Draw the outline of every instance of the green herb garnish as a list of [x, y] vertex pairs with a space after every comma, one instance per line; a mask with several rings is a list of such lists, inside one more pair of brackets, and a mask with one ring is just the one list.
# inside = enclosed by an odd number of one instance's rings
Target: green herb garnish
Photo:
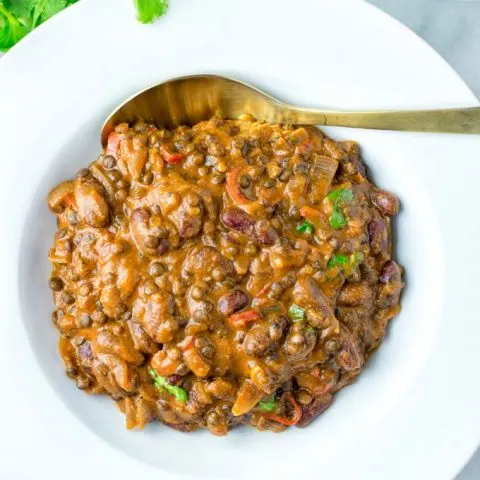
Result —
[[352, 270], [356, 267], [363, 257], [363, 256], [360, 252], [356, 252], [348, 256], [341, 254], [334, 254], [330, 259], [327, 264], [328, 268], [332, 268], [339, 267], [343, 271], [348, 270]]
[[272, 412], [276, 410], [277, 405], [274, 394], [269, 399], [261, 401], [257, 404], [257, 408], [263, 411], [268, 412]]
[[148, 372], [153, 379], [155, 387], [159, 390], [163, 390], [176, 397], [177, 400], [183, 403], [187, 402], [188, 398], [188, 394], [186, 390], [180, 387], [169, 384], [166, 378], [157, 374], [152, 368], [148, 368]]
[[336, 230], [338, 230], [345, 227], [348, 223], [344, 215], [338, 208], [339, 207], [334, 207], [334, 209], [331, 216], [329, 220], [330, 226]]
[[29, 31], [24, 24], [20, 22], [18, 18], [11, 13], [1, 2], [0, 4], [0, 51], [6, 51], [25, 36]]
[[336, 189], [330, 192], [327, 196], [328, 199], [334, 203], [337, 202], [347, 202], [352, 201], [354, 197], [353, 195], [353, 191], [351, 189], [345, 188], [341, 188], [343, 189]]
[[337, 189], [330, 192], [326, 197], [333, 203], [333, 210], [331, 215], [329, 221], [331, 227], [337, 230], [345, 227], [348, 223], [344, 215], [340, 209], [340, 205], [343, 203], [352, 201], [354, 197], [352, 190], [347, 188]]
[[295, 304], [293, 304], [289, 307], [288, 312], [288, 314], [291, 319], [295, 322], [304, 320], [305, 312], [304, 310]]
[[[0, 0], [0, 51], [7, 51], [19, 41], [27, 34], [54, 15], [65, 9], [70, 5], [75, 3], [79, 0]], [[133, 0], [137, 11], [137, 19], [143, 23], [151, 23], [159, 17], [165, 14], [168, 8], [168, 0]]]
[[349, 260], [350, 259], [346, 256], [342, 254], [334, 254], [330, 259], [327, 264], [328, 268], [332, 268], [337, 267], [337, 266], [342, 267], [348, 264]]
[[0, 0], [0, 51], [6, 51], [39, 25], [78, 0]]
[[301, 224], [297, 225], [296, 230], [298, 232], [305, 233], [309, 235], [312, 235], [314, 232], [314, 225], [307, 220], [304, 220]]
[[168, 8], [168, 0], [134, 0], [135, 5], [137, 10], [137, 19], [142, 23], [151, 23], [157, 18], [165, 14]]

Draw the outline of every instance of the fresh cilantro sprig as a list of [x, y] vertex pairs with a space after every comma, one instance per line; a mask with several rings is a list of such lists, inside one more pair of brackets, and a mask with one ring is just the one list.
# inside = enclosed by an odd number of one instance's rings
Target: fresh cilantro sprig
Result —
[[6, 51], [14, 45], [27, 34], [44, 22], [70, 5], [77, 2], [79, 0], [0, 0], [0, 51]]
[[[70, 5], [75, 3], [79, 0], [0, 0], [0, 51], [7, 51], [25, 36], [41, 24]], [[165, 14], [168, 8], [168, 0], [133, 0], [135, 6], [137, 11], [137, 19], [143, 23], [151, 23], [156, 19]]]
[[296, 322], [304, 320], [305, 315], [305, 311], [302, 308], [295, 304], [293, 304], [289, 307], [288, 311], [288, 315], [292, 321]]
[[151, 377], [152, 377], [154, 385], [158, 390], [163, 390], [167, 391], [171, 395], [172, 395], [179, 401], [183, 403], [187, 402], [188, 398], [188, 393], [185, 389], [170, 384], [166, 378], [157, 374], [156, 371], [149, 367], [148, 372]]
[[137, 19], [142, 23], [152, 23], [156, 19], [165, 14], [167, 10], [169, 5], [167, 0], [133, 0], [137, 10]]
[[350, 255], [335, 254], [330, 258], [327, 264], [328, 268], [333, 268], [338, 267], [341, 271], [349, 270], [353, 270], [359, 263], [362, 260], [363, 256], [360, 252], [356, 252]]
[[265, 412], [271, 412], [275, 411], [277, 407], [277, 403], [275, 397], [275, 395], [272, 395], [272, 396], [265, 400], [260, 401], [257, 405], [257, 408]]
[[330, 217], [329, 222], [331, 227], [337, 230], [342, 228], [346, 226], [348, 222], [340, 208], [341, 204], [353, 201], [354, 196], [352, 190], [347, 188], [342, 189], [336, 189], [330, 192], [327, 197], [332, 204], [333, 208], [332, 214]]
[[304, 220], [303, 222], [298, 225], [297, 224], [296, 230], [297, 232], [304, 233], [308, 235], [312, 235], [314, 232], [315, 228], [313, 224], [307, 220]]
[[0, 2], [0, 51], [6, 51], [24, 37], [29, 31], [24, 24], [20, 22], [18, 18], [9, 11], [4, 4]]

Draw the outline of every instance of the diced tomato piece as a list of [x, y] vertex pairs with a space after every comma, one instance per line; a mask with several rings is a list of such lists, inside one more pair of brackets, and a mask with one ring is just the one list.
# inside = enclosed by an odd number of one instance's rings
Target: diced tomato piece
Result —
[[242, 312], [236, 313], [230, 316], [228, 320], [232, 325], [236, 327], [240, 327], [245, 326], [245, 324], [250, 322], [255, 321], [261, 318], [261, 314], [255, 310], [247, 310]]
[[312, 207], [305, 205], [306, 206], [302, 206], [299, 210], [300, 215], [305, 218], [317, 218], [321, 216], [321, 212], [318, 210]]
[[162, 145], [160, 151], [163, 158], [168, 164], [174, 165], [179, 163], [184, 159], [184, 155], [179, 153], [173, 153], [164, 145]]
[[118, 151], [121, 139], [121, 137], [117, 132], [113, 131], [109, 136], [107, 145], [106, 152], [108, 155], [117, 156]]

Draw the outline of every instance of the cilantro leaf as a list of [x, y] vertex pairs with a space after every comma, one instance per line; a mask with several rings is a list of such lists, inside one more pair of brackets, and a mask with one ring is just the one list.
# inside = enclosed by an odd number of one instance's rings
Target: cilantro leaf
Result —
[[297, 225], [296, 230], [298, 232], [305, 233], [309, 235], [312, 235], [314, 232], [314, 225], [307, 220], [304, 220], [301, 224]]
[[330, 259], [327, 264], [328, 268], [332, 268], [338, 266], [342, 267], [348, 263], [348, 257], [342, 254], [334, 254]]
[[263, 411], [268, 412], [272, 412], [276, 410], [277, 405], [274, 394], [271, 397], [266, 400], [262, 400], [257, 404], [257, 408]]
[[38, 0], [34, 2], [30, 2], [35, 4], [32, 10], [32, 23], [35, 27], [42, 23], [61, 11], [66, 8], [67, 4], [67, 0]]
[[157, 374], [156, 371], [149, 367], [148, 372], [153, 379], [155, 387], [159, 390], [165, 390], [170, 394], [176, 397], [177, 400], [183, 403], [187, 402], [188, 398], [188, 394], [186, 390], [180, 387], [175, 386], [170, 384], [166, 378]]
[[359, 263], [363, 258], [362, 252], [356, 252], [348, 256], [341, 254], [334, 254], [329, 260], [327, 264], [328, 268], [340, 267], [341, 271], [349, 270], [353, 270]]
[[345, 217], [341, 211], [339, 210], [337, 206], [335, 206], [329, 221], [331, 227], [336, 230], [340, 229], [346, 226], [348, 223]]
[[5, 51], [12, 47], [28, 33], [39, 25], [78, 0], [0, 0], [0, 50]]
[[[7, 51], [27, 34], [35, 28], [47, 20], [67, 7], [77, 2], [79, 0], [0, 0], [0, 51]], [[138, 20], [143, 23], [151, 23], [157, 18], [165, 14], [168, 8], [168, 0], [134, 0]]]
[[344, 189], [336, 189], [330, 192], [327, 196], [327, 198], [331, 201], [335, 203], [346, 202], [352, 201], [354, 197], [353, 194], [352, 190], [347, 188], [342, 188]]
[[346, 226], [348, 223], [344, 215], [340, 210], [340, 204], [343, 203], [352, 201], [354, 197], [352, 189], [344, 188], [342, 189], [336, 189], [330, 192], [327, 197], [333, 204], [333, 210], [329, 220], [330, 226], [334, 229], [338, 230]]
[[7, 8], [0, 2], [0, 51], [7, 51], [27, 34], [29, 30], [17, 17], [7, 10]]
[[288, 312], [288, 316], [295, 322], [304, 320], [305, 312], [302, 308], [295, 304], [293, 304], [289, 307]]
[[168, 0], [133, 0], [137, 10], [137, 19], [142, 23], [152, 23], [157, 18], [165, 14], [168, 8]]
[[3, 3], [7, 10], [18, 19], [18, 21], [24, 25], [29, 31], [32, 29], [31, 22], [32, 0], [11, 0], [7, 1], [3, 0]]

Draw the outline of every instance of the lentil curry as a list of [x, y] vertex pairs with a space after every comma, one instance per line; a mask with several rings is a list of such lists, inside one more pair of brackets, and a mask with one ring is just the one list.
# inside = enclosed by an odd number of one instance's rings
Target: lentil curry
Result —
[[49, 193], [49, 208], [57, 215], [58, 229], [49, 257], [54, 269], [50, 281], [55, 303], [53, 321], [60, 332], [60, 351], [68, 375], [82, 391], [110, 396], [126, 416], [127, 428], [141, 427], [154, 419], [183, 432], [207, 427], [215, 435], [225, 435], [229, 429], [243, 423], [277, 432], [293, 425], [304, 427], [331, 405], [334, 393], [355, 379], [384, 336], [389, 320], [399, 312], [399, 297], [403, 286], [401, 269], [392, 259], [390, 220], [399, 210], [398, 198], [374, 186], [368, 179], [355, 142], [334, 142], [316, 129], [263, 124], [245, 116], [237, 121], [215, 118], [190, 127], [183, 126], [171, 131], [140, 123], [133, 126], [120, 123], [110, 135], [105, 152], [87, 168], [80, 170], [75, 179], [63, 182]]

